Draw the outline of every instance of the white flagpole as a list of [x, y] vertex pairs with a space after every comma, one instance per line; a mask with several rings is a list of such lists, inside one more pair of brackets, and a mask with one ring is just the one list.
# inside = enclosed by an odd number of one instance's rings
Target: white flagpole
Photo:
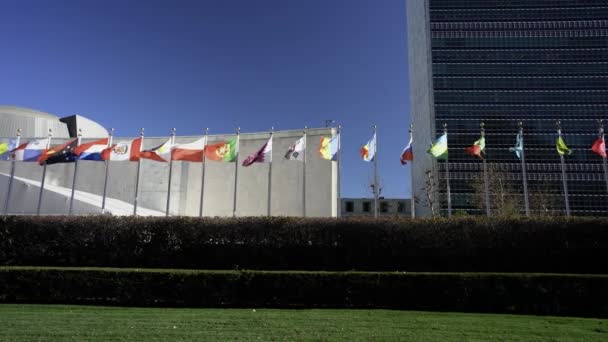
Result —
[[173, 146], [175, 142], [175, 134], [176, 128], [172, 128], [172, 130], [170, 140], [170, 150], [171, 148], [169, 165], [168, 186], [167, 195], [166, 212], [166, 216], [169, 216], [170, 205], [171, 193], [172, 171], [172, 166], [173, 162], [172, 153]]
[[[414, 185], [413, 166], [414, 160], [410, 160], [410, 173], [411, 193], [411, 197], [410, 201], [411, 209], [411, 218], [415, 218], [415, 190]], [[413, 124], [410, 124], [409, 127], [410, 142], [413, 142]]]
[[[46, 175], [47, 165], [46, 161], [43, 166], [43, 174], [42, 176], [40, 189], [38, 202], [37, 207], [37, 216], [39, 216], [41, 211], [41, 207], [43, 194], [44, 187]], [[47, 150], [50, 149], [52, 136], [52, 129], [49, 129], [47, 144]]]
[[[484, 185], [485, 200], [486, 212], [487, 217], [491, 217], [491, 208], [489, 192], [489, 185], [487, 168], [487, 164], [485, 156], [482, 156], [483, 169]], [[480, 125], [481, 130], [480, 130], [482, 139], [485, 139], [485, 124], [482, 122]]]
[[[74, 162], [74, 170], [71, 194], [69, 207], [68, 216], [72, 216], [73, 212], [73, 203], [74, 199], [76, 182], [77, 178], [78, 164], [79, 161], [78, 156]], [[81, 145], [82, 137], [82, 131], [80, 128], [78, 131], [77, 146]]]
[[[105, 172], [104, 183], [102, 201], [101, 212], [104, 213], [105, 211], [106, 197], [107, 193], [108, 177], [109, 172], [110, 160], [105, 160]], [[114, 128], [111, 128], [109, 135], [108, 144], [108, 148], [112, 148], [113, 138]]]
[[[445, 161], [446, 171], [445, 169], [446, 177], [446, 183], [447, 197], [448, 213], [448, 217], [452, 216], [451, 195], [450, 183], [449, 164], [449, 149], [448, 151], [448, 157], [447, 155]], [[447, 123], [444, 123], [443, 128], [444, 126], [444, 134], [446, 134], [446, 139], [447, 137]]]
[[[133, 215], [136, 216], [137, 214], [138, 199], [139, 193], [139, 182], [140, 176], [141, 162], [141, 158], [139, 154], [138, 156], [138, 160], [136, 176], [135, 192], [134, 197]], [[144, 140], [144, 128], [140, 128], [140, 135], [141, 141], [139, 151], [140, 152], [142, 151]]]
[[342, 126], [338, 125], [337, 129], [338, 145], [338, 149], [337, 154], [338, 152], [337, 161], [337, 217], [341, 217], [341, 184], [340, 186], [341, 178], [340, 176], [341, 172], [341, 130]]
[[529, 198], [528, 192], [527, 175], [525, 160], [524, 145], [523, 128], [523, 124], [520, 120], [519, 125], [519, 132], [521, 141], [521, 145], [522, 149], [520, 153], [521, 153], [521, 162], [522, 172], [523, 184], [524, 198], [525, 212], [527, 217], [531, 216], [530, 215]]
[[[603, 166], [604, 174], [604, 178], [606, 185], [606, 190], [608, 194], [608, 167], [606, 157], [602, 157]], [[599, 128], [599, 138], [601, 138], [604, 142], [605, 145], [605, 138], [603, 124], [603, 120], [599, 119], [601, 120], [598, 120]]]
[[205, 153], [208, 140], [208, 134], [209, 128], [206, 128], [205, 131], [202, 159], [202, 170], [201, 189], [200, 204], [199, 213], [199, 217], [203, 217], [204, 191], [205, 182], [206, 164], [206, 160]]
[[[567, 181], [567, 176], [565, 168], [565, 163], [564, 156], [560, 153], [560, 158], [563, 184], [564, 196], [566, 211], [566, 216], [570, 216], [571, 214], [569, 202], [568, 190]], [[562, 135], [561, 128], [561, 123], [559, 120], [557, 122], [556, 121], [558, 137], [562, 138], [561, 137]]]
[[[8, 213], [10, 197], [11, 194], [14, 177], [15, 171], [15, 158], [11, 155], [8, 156], [12, 159], [11, 164], [11, 170], [9, 182], [5, 200], [4, 215], [7, 215]], [[20, 144], [21, 133], [22, 129], [17, 129], [16, 141], [15, 148], [19, 146]]]
[[374, 123], [373, 128], [374, 140], [374, 147], [373, 166], [374, 188], [374, 218], [378, 219], [378, 197], [379, 191], [378, 187], [377, 170], [377, 137], [376, 135], [377, 127]]
[[236, 217], [237, 213], [237, 196], [238, 174], [238, 163], [240, 137], [240, 127], [237, 127], [236, 134], [236, 142], [235, 169], [234, 185], [233, 206], [233, 217]]
[[302, 211], [303, 217], [306, 217], [306, 167], [307, 155], [306, 157], [307, 149], [307, 126], [304, 127], [303, 136], [303, 152], [302, 181]]
[[[267, 190], [268, 195], [267, 212], [267, 216], [272, 216], [271, 206], [272, 194], [271, 189], [272, 191], [272, 162], [273, 164], [272, 155], [272, 149], [271, 147], [270, 156], [270, 161], [268, 169], [268, 192]], [[270, 135], [270, 139], [271, 145], [273, 139], [274, 127], [271, 127]]]

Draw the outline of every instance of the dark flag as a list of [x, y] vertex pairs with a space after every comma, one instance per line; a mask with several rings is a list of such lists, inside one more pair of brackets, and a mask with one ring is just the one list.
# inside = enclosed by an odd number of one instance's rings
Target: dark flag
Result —
[[74, 149], [78, 146], [78, 139], [75, 139], [62, 145], [58, 145], [53, 147], [45, 152], [40, 158], [39, 163], [41, 165], [48, 164], [63, 163], [70, 162], [74, 162], [79, 157], [74, 153]]

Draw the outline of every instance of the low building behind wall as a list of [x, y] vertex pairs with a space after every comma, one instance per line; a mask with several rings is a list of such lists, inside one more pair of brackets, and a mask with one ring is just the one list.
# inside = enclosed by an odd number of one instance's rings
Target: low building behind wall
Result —
[[[374, 198], [341, 198], [341, 216], [344, 217], [367, 216], [374, 216]], [[382, 217], [411, 217], [411, 199], [397, 199], [379, 198], [378, 203], [378, 214]]]

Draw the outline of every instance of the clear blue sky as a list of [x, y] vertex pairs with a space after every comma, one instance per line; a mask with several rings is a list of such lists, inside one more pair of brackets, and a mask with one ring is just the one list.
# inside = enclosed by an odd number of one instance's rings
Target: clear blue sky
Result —
[[333, 119], [344, 126], [342, 190], [342, 197], [367, 197], [371, 195], [366, 185], [372, 177], [372, 166], [359, 158], [359, 148], [371, 137], [371, 124], [378, 124], [379, 174], [386, 197], [409, 197], [409, 166], [401, 167], [398, 157], [408, 138], [409, 110], [405, 0], [305, 0], [91, 1], [83, 0], [61, 1], [0, 1], [0, 104], [28, 107], [62, 116], [76, 114], [87, 116], [107, 127], [116, 127], [118, 136], [136, 135], [139, 127], [145, 127], [147, 136], [167, 135], [171, 127], [176, 127], [178, 135], [196, 135], [209, 126], [212, 133], [229, 133], [239, 124], [244, 132], [266, 131], [273, 125], [277, 130], [324, 126], [324, 119]]

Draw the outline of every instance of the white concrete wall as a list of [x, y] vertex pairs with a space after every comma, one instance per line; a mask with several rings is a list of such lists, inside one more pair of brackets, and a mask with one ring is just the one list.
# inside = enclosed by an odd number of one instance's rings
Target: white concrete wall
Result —
[[[272, 186], [271, 208], [273, 216], [302, 216], [302, 162], [288, 161], [283, 158], [289, 146], [302, 136], [302, 130], [275, 132], [273, 147]], [[335, 162], [323, 160], [318, 156], [319, 141], [321, 136], [331, 136], [332, 128], [308, 130], [308, 140], [306, 174], [307, 180], [306, 198], [307, 216], [316, 217], [336, 217], [337, 199], [336, 173], [337, 169]], [[241, 134], [240, 145], [237, 205], [237, 216], [262, 216], [267, 214], [268, 182], [268, 164], [255, 164], [249, 167], [241, 167], [242, 162], [248, 155], [261, 147], [268, 138], [268, 133]], [[232, 216], [234, 187], [234, 163], [207, 161], [204, 201], [204, 216]], [[175, 215], [199, 216], [202, 163], [174, 162], [170, 214]], [[165, 211], [167, 197], [169, 164], [142, 159], [141, 168], [139, 206], [156, 211]], [[109, 170], [108, 197], [131, 204], [134, 198], [137, 162], [110, 162]], [[97, 195], [102, 195], [106, 163], [91, 161], [79, 161], [76, 190]], [[71, 189], [73, 177], [74, 163], [48, 165], [46, 183]], [[16, 163], [16, 176], [39, 181], [42, 176], [42, 167], [34, 163]], [[144, 138], [144, 149], [155, 147], [169, 138]], [[0, 173], [10, 174], [10, 162], [0, 162]], [[176, 143], [188, 143], [201, 137], [176, 137]], [[233, 136], [208, 136], [210, 144]], [[67, 212], [67, 204], [62, 200], [57, 202], [62, 209], [57, 211], [58, 215]], [[20, 193], [13, 191], [11, 201], [18, 201]], [[0, 184], [0, 195], [6, 192], [6, 185]], [[54, 139], [52, 144], [59, 144], [67, 139]], [[129, 140], [133, 138], [115, 138], [114, 141]], [[19, 206], [14, 206], [15, 213], [21, 212]]]

